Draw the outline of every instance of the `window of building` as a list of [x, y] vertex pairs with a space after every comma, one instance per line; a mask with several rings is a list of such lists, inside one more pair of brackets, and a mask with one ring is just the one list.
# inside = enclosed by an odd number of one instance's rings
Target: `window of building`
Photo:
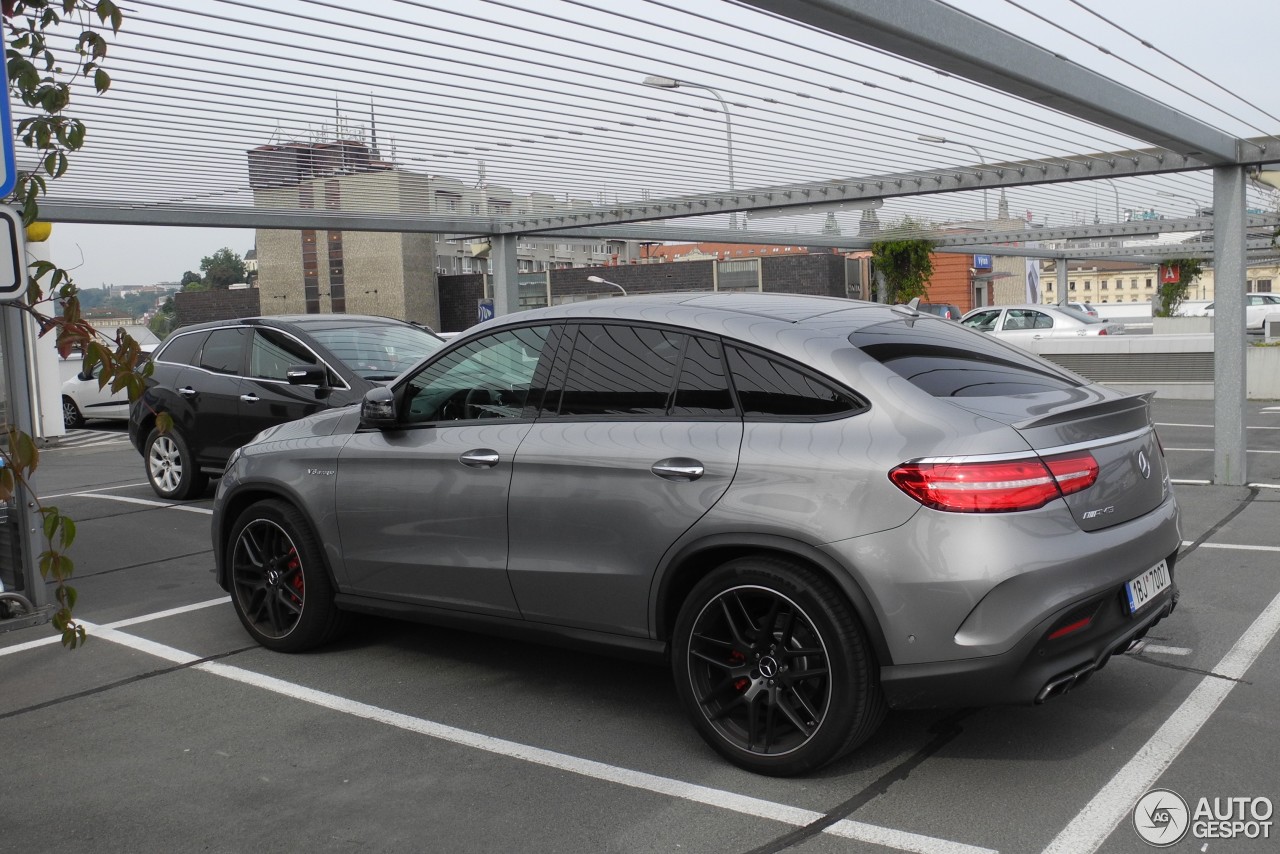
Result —
[[1071, 282], [1070, 284], [1069, 282], [1069, 291], [1074, 291], [1078, 288], [1077, 287], [1075, 282]]
[[1145, 281], [1145, 287], [1149, 289], [1153, 287], [1153, 279], [1149, 277]]
[[1258, 279], [1253, 287], [1256, 292], [1268, 293], [1272, 292], [1272, 279]]
[[722, 261], [716, 263], [716, 290], [721, 291], [757, 291], [761, 290], [760, 267], [760, 261], [756, 259], [746, 259], [742, 260]]
[[1138, 282], [1137, 278], [1131, 278], [1130, 283], [1130, 290], [1134, 290], [1138, 288]]

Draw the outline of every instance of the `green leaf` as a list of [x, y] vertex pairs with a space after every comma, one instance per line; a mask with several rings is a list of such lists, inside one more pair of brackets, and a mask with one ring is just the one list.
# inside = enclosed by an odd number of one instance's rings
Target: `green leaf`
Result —
[[171, 431], [173, 427], [173, 419], [171, 414], [167, 412], [159, 412], [156, 417], [155, 428], [162, 434]]
[[97, 94], [101, 94], [107, 91], [111, 84], [111, 79], [107, 72], [99, 68], [94, 73], [94, 86]]

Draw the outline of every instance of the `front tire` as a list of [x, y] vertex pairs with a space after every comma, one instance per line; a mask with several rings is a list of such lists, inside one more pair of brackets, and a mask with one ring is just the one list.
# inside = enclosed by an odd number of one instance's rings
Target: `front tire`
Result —
[[177, 431], [172, 429], [164, 434], [153, 428], [144, 447], [144, 458], [148, 480], [154, 492], [160, 497], [171, 500], [187, 500], [202, 495], [208, 483], [208, 477], [200, 471], [185, 440]]
[[298, 652], [323, 644], [337, 635], [345, 623], [344, 614], [335, 606], [333, 589], [318, 542], [302, 514], [290, 504], [272, 499], [253, 504], [237, 519], [227, 545], [226, 562], [230, 580], [233, 606], [244, 627], [257, 642], [270, 649], [286, 652]]
[[809, 772], [851, 751], [874, 733], [886, 711], [874, 655], [850, 603], [830, 582], [808, 568], [784, 559], [761, 556], [735, 559], [713, 570], [695, 587], [679, 612], [673, 642], [673, 667], [677, 691], [696, 729], [711, 747], [734, 764], [751, 771], [772, 776], [787, 776]]
[[81, 427], [85, 424], [85, 420], [76, 403], [69, 397], [64, 395], [62, 398], [62, 408], [64, 419], [64, 428], [68, 430]]

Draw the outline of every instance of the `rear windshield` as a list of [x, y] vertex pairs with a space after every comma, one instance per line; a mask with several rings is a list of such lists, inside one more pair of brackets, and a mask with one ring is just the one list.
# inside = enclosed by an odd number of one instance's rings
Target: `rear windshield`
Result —
[[1076, 388], [1083, 384], [1079, 378], [1035, 356], [957, 324], [896, 320], [864, 328], [849, 335], [849, 341], [863, 352], [934, 397], [983, 397], [1038, 393]]

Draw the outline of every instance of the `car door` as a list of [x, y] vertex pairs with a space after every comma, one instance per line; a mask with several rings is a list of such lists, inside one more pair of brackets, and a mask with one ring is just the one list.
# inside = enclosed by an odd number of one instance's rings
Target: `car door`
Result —
[[175, 428], [181, 432], [199, 463], [206, 466], [222, 466], [233, 450], [252, 437], [252, 433], [245, 435], [240, 421], [239, 408], [240, 384], [250, 333], [246, 326], [213, 329], [205, 340], [194, 365], [183, 368], [175, 380], [175, 392], [184, 405], [182, 414], [174, 412]]
[[286, 376], [290, 366], [325, 363], [313, 351], [297, 338], [277, 329], [258, 327], [253, 331], [248, 366], [241, 384], [238, 409], [245, 441], [270, 426], [298, 419], [338, 403], [350, 402], [350, 389], [334, 371], [329, 371], [329, 388], [305, 385], [290, 385]]
[[585, 323], [565, 331], [539, 420], [532, 426], [517, 455], [510, 496], [510, 579], [522, 614], [528, 620], [647, 637], [651, 578], [667, 549], [720, 499], [735, 475], [743, 427], [730, 395], [719, 342], [644, 325]]
[[1013, 344], [1027, 344], [1032, 341], [1053, 335], [1054, 319], [1049, 315], [1034, 309], [1024, 308], [1006, 308], [997, 335]]
[[397, 386], [398, 428], [381, 430], [362, 429], [350, 438], [339, 455], [337, 470], [337, 519], [346, 567], [339, 581], [344, 592], [493, 615], [519, 616], [507, 575], [508, 540], [507, 507], [515, 453], [532, 425], [538, 394], [530, 394], [550, 328], [546, 325], [499, 331], [477, 339], [433, 359]]

